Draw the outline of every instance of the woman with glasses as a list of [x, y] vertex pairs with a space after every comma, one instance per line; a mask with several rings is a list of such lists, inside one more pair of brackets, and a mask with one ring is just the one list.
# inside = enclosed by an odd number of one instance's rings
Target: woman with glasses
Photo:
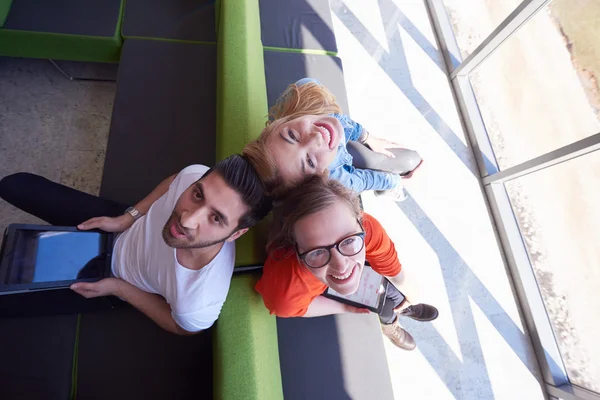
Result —
[[334, 180], [327, 180], [319, 176], [314, 176], [291, 192], [276, 211], [276, 221], [268, 247], [269, 255], [263, 270], [263, 275], [256, 286], [270, 312], [280, 317], [312, 317], [346, 312], [369, 313], [367, 309], [362, 310], [320, 295], [329, 287], [344, 296], [357, 291], [366, 260], [375, 271], [389, 280], [384, 306], [379, 316], [383, 332], [396, 346], [406, 350], [412, 350], [417, 346], [412, 336], [399, 325], [398, 316], [408, 317], [420, 321], [430, 321], [438, 317], [438, 312], [435, 307], [425, 304], [411, 304], [413, 293], [409, 292], [394, 245], [383, 228], [375, 218], [361, 211], [358, 196]]

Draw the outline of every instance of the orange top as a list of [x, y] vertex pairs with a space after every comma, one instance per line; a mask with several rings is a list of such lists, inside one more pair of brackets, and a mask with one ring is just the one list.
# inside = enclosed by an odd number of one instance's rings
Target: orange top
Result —
[[[262, 295], [264, 303], [271, 313], [281, 317], [295, 317], [302, 316], [306, 313], [311, 302], [328, 288], [312, 274], [305, 265], [300, 263], [294, 251], [277, 251], [270, 253], [265, 263], [262, 277], [256, 285], [256, 290]], [[397, 276], [401, 270], [401, 266], [393, 243], [379, 222], [373, 217], [365, 213], [362, 224], [366, 233], [365, 240], [366, 259], [374, 270], [384, 276]]]

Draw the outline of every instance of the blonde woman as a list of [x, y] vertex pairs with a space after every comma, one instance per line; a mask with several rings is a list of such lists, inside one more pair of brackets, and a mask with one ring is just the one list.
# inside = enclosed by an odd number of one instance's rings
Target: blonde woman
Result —
[[394, 244], [376, 219], [361, 211], [357, 196], [334, 180], [327, 180], [320, 176], [313, 176], [290, 193], [278, 208], [268, 249], [269, 254], [263, 269], [263, 275], [255, 287], [262, 296], [264, 303], [271, 313], [281, 317], [312, 317], [341, 313], [368, 313], [368, 310], [356, 308], [320, 295], [329, 287], [343, 296], [357, 292], [366, 261], [378, 273], [388, 279], [385, 303], [379, 315], [383, 333], [398, 347], [407, 350], [413, 350], [416, 345], [412, 336], [399, 325], [399, 317], [406, 317], [421, 321], [431, 321], [438, 317], [438, 310], [430, 305], [413, 303], [418, 294], [407, 278], [398, 259]]
[[269, 122], [259, 138], [246, 146], [243, 153], [253, 164], [275, 196], [298, 183], [313, 174], [329, 173], [329, 177], [339, 181], [348, 188], [358, 193], [367, 190], [374, 190], [379, 194], [387, 194], [400, 201], [406, 197], [401, 182], [401, 178], [408, 178], [421, 163], [421, 159], [416, 151], [400, 148], [398, 144], [373, 136], [358, 123], [343, 114], [332, 93], [315, 79], [305, 78], [289, 86], [275, 105], [269, 111]]

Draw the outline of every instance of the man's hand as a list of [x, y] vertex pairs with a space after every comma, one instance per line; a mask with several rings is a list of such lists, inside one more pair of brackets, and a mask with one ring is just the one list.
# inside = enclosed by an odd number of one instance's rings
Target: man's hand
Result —
[[120, 293], [121, 285], [125, 283], [123, 280], [116, 278], [106, 278], [96, 282], [79, 282], [70, 286], [70, 289], [87, 298], [92, 298], [112, 295], [122, 297]]
[[96, 217], [88, 220], [84, 222], [77, 226], [78, 229], [83, 230], [99, 229], [108, 232], [114, 232], [118, 233], [126, 230], [133, 225], [134, 221], [133, 217], [129, 214], [125, 214], [118, 217]]
[[372, 150], [376, 152], [381, 153], [391, 158], [395, 158], [395, 155], [391, 152], [386, 149], [391, 148], [396, 148], [403, 147], [399, 144], [385, 139], [379, 138], [370, 135], [366, 142]]

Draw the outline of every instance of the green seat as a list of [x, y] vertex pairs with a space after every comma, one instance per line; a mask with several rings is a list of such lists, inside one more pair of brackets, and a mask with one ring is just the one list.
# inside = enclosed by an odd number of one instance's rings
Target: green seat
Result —
[[[254, 289], [257, 275], [235, 274], [231, 284], [230, 291], [219, 318], [213, 330], [214, 398], [221, 400], [278, 400], [283, 398], [277, 339], [276, 319], [268, 313], [259, 295]], [[260, 36], [260, 24], [258, 0], [229, 0], [218, 3], [217, 78], [217, 159], [222, 159], [231, 154], [241, 152], [245, 144], [259, 135], [266, 121], [267, 105], [263, 52]], [[264, 241], [254, 227], [236, 243], [237, 253], [236, 265], [262, 264], [264, 258]]]
[[61, 59], [77, 61], [118, 62], [122, 43], [120, 32], [124, 0], [15, 0], [9, 1], [3, 0], [0, 4], [0, 55], [4, 56]]

